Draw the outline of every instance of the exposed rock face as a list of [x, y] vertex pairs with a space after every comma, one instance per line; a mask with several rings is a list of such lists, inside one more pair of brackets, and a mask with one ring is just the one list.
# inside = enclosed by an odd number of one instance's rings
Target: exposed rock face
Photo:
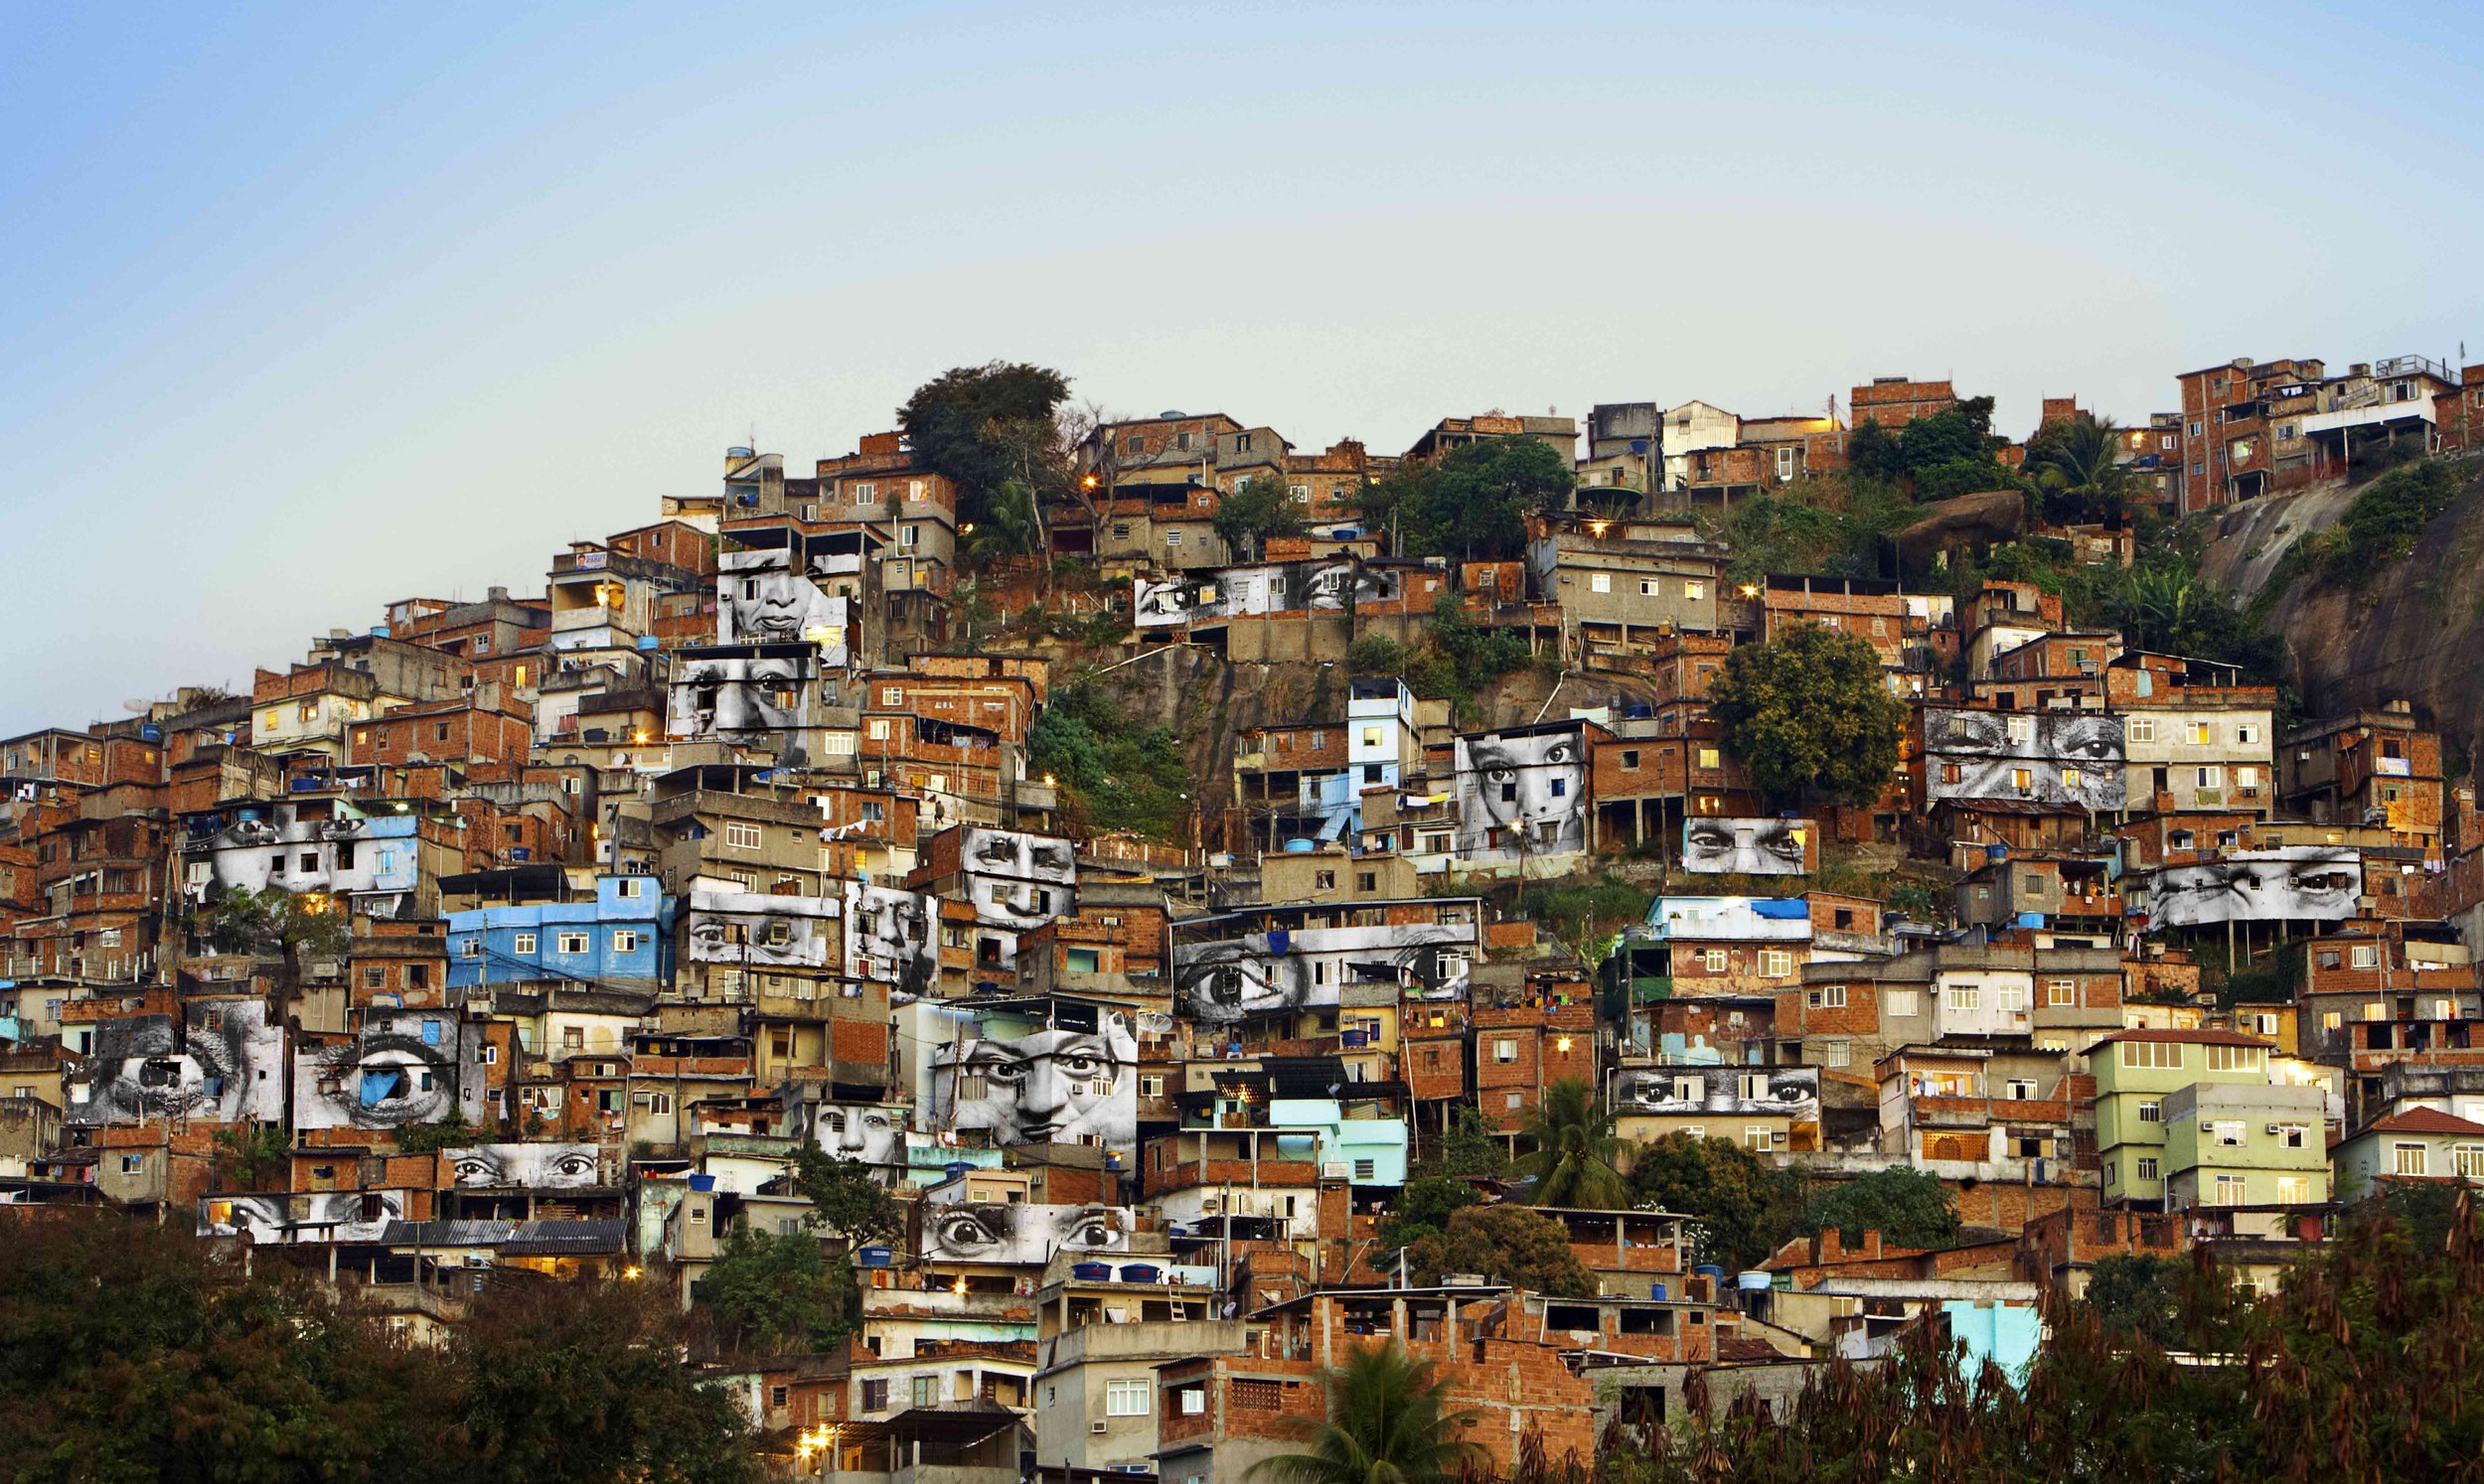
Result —
[[[2268, 620], [2286, 639], [2305, 715], [2331, 714], [2403, 698], [2412, 703], [2418, 722], [2473, 751], [2484, 730], [2484, 468], [2474, 468], [2465, 492], [2427, 527], [2416, 549], [2354, 587], [2297, 578], [2276, 602]], [[2228, 516], [2202, 563], [2204, 573], [2251, 599], [2269, 580], [2277, 561], [2294, 541], [2336, 522], [2351, 503], [2353, 491], [2318, 490], [2253, 503]]]
[[1892, 538], [1910, 560], [1925, 561], [1938, 551], [1963, 545], [1988, 545], [2012, 540], [2024, 534], [2028, 526], [2026, 497], [2014, 489], [1965, 494], [1926, 507], [1926, 517], [1896, 532]]

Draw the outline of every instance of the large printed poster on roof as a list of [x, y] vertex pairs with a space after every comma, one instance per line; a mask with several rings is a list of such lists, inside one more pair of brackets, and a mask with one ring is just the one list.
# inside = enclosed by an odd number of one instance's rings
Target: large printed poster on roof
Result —
[[816, 648], [822, 664], [834, 670], [848, 667], [850, 656], [848, 599], [826, 594], [807, 572], [796, 570], [792, 553], [780, 549], [727, 551], [719, 554], [717, 583], [718, 643], [722, 645], [804, 643]]
[[1234, 936], [1175, 941], [1173, 947], [1174, 1010], [1201, 1025], [1225, 1025], [1253, 1017], [1337, 1005], [1340, 987], [1348, 983], [1390, 985], [1408, 993], [1462, 993], [1475, 953], [1475, 930], [1463, 923], [1418, 923], [1238, 933]]
[[1059, 1025], [1007, 1039], [971, 1037], [938, 1048], [933, 1055], [933, 1114], [937, 1126], [960, 1132], [983, 1130], [995, 1145], [1090, 1142], [1130, 1155], [1135, 1147], [1137, 1039], [1126, 1013], [1100, 1010], [1093, 1029]]

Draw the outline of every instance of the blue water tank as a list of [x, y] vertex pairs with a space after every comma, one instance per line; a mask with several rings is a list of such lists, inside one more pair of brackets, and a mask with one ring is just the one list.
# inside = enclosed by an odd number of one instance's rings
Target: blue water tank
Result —
[[1725, 1269], [1720, 1264], [1697, 1264], [1693, 1270], [1696, 1274], [1704, 1276], [1710, 1279], [1712, 1283], [1721, 1282]]
[[695, 1173], [688, 1177], [690, 1189], [695, 1192], [713, 1192], [715, 1178], [712, 1174]]
[[1113, 1275], [1112, 1265], [1108, 1263], [1090, 1261], [1074, 1263], [1072, 1267], [1072, 1274], [1075, 1279], [1082, 1281], [1110, 1281]]
[[952, 1161], [944, 1165], [944, 1174], [946, 1178], [951, 1179], [963, 1178], [973, 1167], [971, 1163], [962, 1161]]
[[1145, 1263], [1126, 1263], [1120, 1269], [1122, 1279], [1127, 1282], [1152, 1284], [1159, 1281], [1161, 1276], [1161, 1268], [1155, 1264]]
[[891, 1249], [885, 1246], [868, 1245], [857, 1249], [854, 1256], [857, 1266], [865, 1268], [883, 1268], [890, 1265], [893, 1255]]
[[657, 636], [640, 636], [636, 641], [636, 648], [641, 651], [655, 651], [660, 648]]
[[1665, 1301], [1668, 1297], [1667, 1285], [1660, 1280], [1651, 1282], [1650, 1287], [1650, 1298], [1659, 1301]]
[[1284, 853], [1310, 853], [1318, 849], [1318, 842], [1310, 838], [1296, 838], [1287, 840], [1284, 847]]

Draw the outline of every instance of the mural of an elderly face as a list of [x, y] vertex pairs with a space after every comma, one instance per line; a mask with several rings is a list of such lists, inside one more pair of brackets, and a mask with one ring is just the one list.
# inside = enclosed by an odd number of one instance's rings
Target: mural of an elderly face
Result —
[[2078, 712], [2002, 712], [1967, 710], [1927, 710], [1924, 720], [1929, 796], [1936, 800], [2023, 799], [2097, 811], [2121, 809], [2126, 799], [2123, 722], [2120, 717]]
[[1219, 1024], [1299, 1009], [1311, 1003], [1311, 964], [1307, 958], [1274, 952], [1267, 936], [1252, 935], [1175, 949], [1175, 995], [1177, 1008], [1199, 1023]]
[[2339, 920], [2354, 916], [2363, 887], [2362, 858], [2354, 851], [2308, 846], [2237, 854], [2210, 863], [2162, 868], [2150, 880], [2150, 914], [2158, 925], [2181, 927], [2243, 921]]
[[1055, 1252], [1106, 1254], [1127, 1252], [1131, 1212], [1108, 1206], [931, 1203], [922, 1206], [920, 1256], [927, 1261], [1038, 1264], [1048, 1261]]
[[92, 1054], [73, 1086], [68, 1120], [80, 1125], [135, 1124], [149, 1119], [177, 1116], [219, 1121], [274, 1121], [282, 1115], [283, 1032], [270, 1023], [264, 1000], [238, 999], [194, 1002], [186, 1008], [184, 1044], [176, 1048], [170, 1017], [150, 1016], [104, 1022], [98, 1029]]
[[594, 1144], [564, 1143], [516, 1143], [480, 1145], [442, 1150], [440, 1157], [451, 1172], [453, 1183], [460, 1188], [587, 1189], [599, 1184], [598, 1150]]
[[456, 1108], [470, 1120], [481, 1119], [481, 1079], [461, 1075], [480, 1052], [480, 1031], [446, 1011], [371, 1012], [359, 1036], [336, 1046], [304, 1050], [296, 1059], [295, 1120], [302, 1127], [395, 1128], [411, 1123], [437, 1121]]
[[937, 977], [936, 898], [901, 890], [848, 882], [846, 890], [846, 974], [888, 982], [909, 993], [919, 994], [927, 991]]
[[1660, 1114], [1701, 1114], [1818, 1116], [1819, 1075], [1817, 1068], [1782, 1067], [1763, 1069], [1728, 1065], [1670, 1067], [1625, 1071], [1617, 1077], [1615, 1097], [1616, 1112]]
[[273, 817], [263, 816], [237, 819], [202, 842], [185, 848], [189, 886], [194, 896], [202, 896], [210, 883], [229, 891], [258, 891], [272, 885], [294, 892], [367, 892], [410, 890], [418, 883], [412, 817], [369, 819], [359, 817], [301, 818], [290, 805], [268, 806]]
[[789, 554], [781, 550], [724, 552], [719, 556], [718, 595], [718, 643], [726, 645], [750, 643], [808, 643], [816, 646], [830, 666], [843, 667], [848, 651], [846, 601], [823, 592], [807, 573], [795, 570]]
[[829, 899], [734, 892], [693, 892], [685, 915], [686, 957], [692, 963], [791, 967], [825, 967], [828, 962], [826, 921], [835, 914], [839, 904]]
[[871, 1165], [902, 1165], [907, 1162], [906, 1145], [907, 1117], [905, 1108], [865, 1104], [824, 1104], [816, 1106], [811, 1120], [812, 1141], [830, 1154]]
[[405, 1192], [331, 1192], [208, 1197], [200, 1201], [197, 1234], [203, 1237], [245, 1238], [258, 1245], [314, 1243], [368, 1243], [381, 1241], [389, 1222], [404, 1219]]
[[1801, 874], [1806, 870], [1806, 842], [1810, 826], [1807, 820], [1771, 818], [1693, 817], [1684, 823], [1683, 869], [1699, 873]]
[[961, 861], [979, 922], [1019, 930], [1036, 927], [1071, 909], [1076, 873], [1075, 849], [1067, 839], [1030, 833], [968, 827], [961, 842]]
[[1457, 738], [1457, 781], [1460, 810], [1459, 854], [1469, 860], [1505, 860], [1582, 851], [1586, 841], [1586, 755], [1582, 728], [1478, 734]]
[[787, 766], [802, 766], [808, 759], [805, 725], [805, 696], [815, 672], [812, 653], [798, 648], [772, 645], [734, 651], [685, 651], [678, 657], [668, 691], [668, 733], [676, 738], [713, 738], [741, 745], [772, 749]]
[[1125, 1015], [1106, 1011], [1096, 1032], [1054, 1029], [1033, 1032], [1012, 1040], [978, 1039], [943, 1048], [935, 1054], [936, 1085], [951, 1129], [987, 1129], [997, 1144], [1094, 1141], [1126, 1151], [1135, 1143], [1137, 1042]]
[[[1475, 946], [1474, 929], [1456, 924], [1405, 924], [1397, 925], [1245, 933], [1231, 938], [1176, 939], [1173, 948], [1174, 1009], [1197, 1024], [1216, 1025], [1337, 1003], [1341, 984], [1392, 984], [1415, 993], [1463, 988]], [[1215, 930], [1211, 923], [1196, 930], [1204, 934]]]

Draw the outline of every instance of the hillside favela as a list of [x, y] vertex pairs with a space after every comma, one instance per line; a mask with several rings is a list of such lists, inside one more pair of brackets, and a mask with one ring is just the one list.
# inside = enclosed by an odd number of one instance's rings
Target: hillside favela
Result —
[[1041, 365], [967, 365], [907, 392], [883, 427], [802, 429], [805, 456], [718, 440], [713, 484], [610, 497], [610, 532], [540, 552], [469, 540], [469, 597], [410, 593], [311, 634], [232, 688], [203, 684], [0, 742], [0, 1381], [10, 1478], [834, 1478], [850, 1484], [1846, 1478], [2472, 1478], [2484, 1450], [2471, 1345], [2484, 1291], [2471, 1190], [2484, 1176], [2484, 817], [2476, 808], [2484, 367], [2371, 353], [2163, 368], [2159, 406], [2112, 417], [2064, 389], [2015, 427], [1971, 384], [1860, 370], [1807, 411], [1612, 400], [1570, 414], [1440, 408], [1383, 441], [1300, 446], [1249, 409], [1108, 413]]

